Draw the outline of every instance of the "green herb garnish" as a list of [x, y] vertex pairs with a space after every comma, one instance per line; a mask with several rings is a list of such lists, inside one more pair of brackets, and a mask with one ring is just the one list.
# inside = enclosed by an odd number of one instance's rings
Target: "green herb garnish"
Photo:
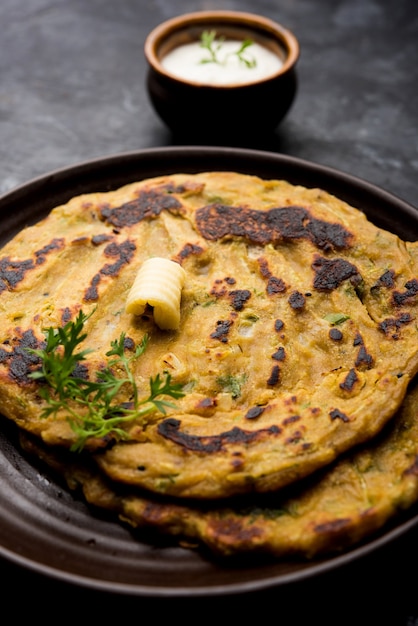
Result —
[[231, 394], [232, 398], [236, 399], [241, 395], [242, 385], [246, 382], [247, 378], [246, 374], [239, 376], [230, 375], [221, 376], [216, 379], [217, 384], [226, 392]]
[[[42, 412], [42, 417], [56, 416], [59, 411], [64, 410], [68, 415], [68, 420], [77, 437], [71, 449], [75, 451], [81, 451], [89, 438], [102, 438], [110, 434], [122, 438], [128, 436], [122, 425], [157, 411], [165, 414], [166, 407], [173, 407], [172, 403], [162, 398], [166, 395], [176, 399], [184, 396], [181, 385], [172, 383], [170, 374], [165, 372], [163, 377], [158, 374], [149, 380], [149, 394], [140, 400], [138, 386], [130, 368], [131, 363], [143, 354], [149, 341], [147, 336], [130, 352], [126, 349], [125, 333], [121, 333], [119, 339], [111, 342], [111, 348], [106, 354], [109, 359], [107, 366], [95, 373], [95, 379], [86, 378], [79, 372], [80, 364], [91, 350], [77, 351], [77, 347], [86, 339], [87, 334], [84, 330], [85, 323], [90, 316], [80, 312], [74, 322], [68, 322], [64, 327], [56, 328], [51, 327], [45, 330], [46, 343], [44, 348], [29, 350], [41, 360], [41, 368], [31, 373], [31, 378], [45, 385], [40, 389], [40, 395], [47, 403]], [[128, 391], [129, 403], [118, 403], [118, 395], [123, 388]]]
[[237, 50], [226, 54], [222, 60], [219, 55], [222, 50], [222, 47], [225, 41], [225, 37], [220, 37], [216, 40], [216, 31], [204, 31], [201, 36], [200, 40], [201, 40], [200, 46], [206, 50], [209, 54], [209, 57], [203, 59], [199, 62], [203, 64], [210, 63], [215, 63], [221, 65], [225, 65], [230, 56], [236, 56], [246, 67], [251, 68], [256, 67], [256, 60], [245, 56], [247, 50], [253, 43], [252, 39], [247, 39], [242, 42]]
[[341, 324], [350, 318], [348, 315], [341, 313], [332, 313], [325, 316], [324, 319], [330, 323], [332, 325], [337, 325]]

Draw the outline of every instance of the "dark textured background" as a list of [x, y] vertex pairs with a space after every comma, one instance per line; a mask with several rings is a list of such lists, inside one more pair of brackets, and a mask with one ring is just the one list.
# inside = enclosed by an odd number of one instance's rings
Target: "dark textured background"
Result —
[[[152, 111], [145, 88], [146, 67], [142, 49], [147, 33], [160, 22], [184, 12], [214, 8], [253, 11], [277, 20], [295, 32], [302, 46], [298, 67], [299, 89], [293, 109], [273, 135], [257, 144], [247, 145], [244, 127], [239, 145], [283, 153], [337, 168], [380, 186], [412, 204], [418, 205], [418, 4], [416, 0], [270, 0], [249, 1], [167, 0], [0, 0], [0, 193], [6, 192], [35, 177], [90, 159], [127, 151], [182, 143], [180, 138], [174, 138]], [[257, 619], [278, 624], [368, 624], [414, 626], [418, 625], [418, 598], [416, 567], [418, 552], [418, 530], [414, 530], [389, 547], [344, 569], [304, 583], [232, 598], [225, 597], [187, 600], [110, 597], [95, 591], [76, 588], [32, 574], [1, 560], [3, 607], [15, 607], [15, 615], [52, 621], [51, 607], [45, 606], [45, 597], [60, 601], [59, 618], [75, 619], [82, 615], [98, 619], [116, 609], [120, 618], [143, 623], [145, 619], [173, 617], [178, 623], [198, 622], [205, 618], [248, 624]], [[9, 596], [16, 587], [20, 596], [12, 603]]]

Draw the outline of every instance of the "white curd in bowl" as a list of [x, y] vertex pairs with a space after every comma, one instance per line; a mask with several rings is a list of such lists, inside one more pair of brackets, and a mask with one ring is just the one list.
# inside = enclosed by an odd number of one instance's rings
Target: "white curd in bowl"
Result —
[[161, 64], [165, 71], [179, 78], [201, 84], [215, 85], [244, 84], [264, 79], [275, 74], [283, 66], [283, 61], [269, 49], [255, 42], [248, 46], [243, 53], [243, 59], [247, 60], [247, 63], [236, 54], [240, 47], [242, 42], [230, 40], [216, 42], [219, 46], [216, 54], [217, 62], [211, 61], [209, 51], [204, 49], [199, 41], [181, 45], [171, 51], [161, 60]]

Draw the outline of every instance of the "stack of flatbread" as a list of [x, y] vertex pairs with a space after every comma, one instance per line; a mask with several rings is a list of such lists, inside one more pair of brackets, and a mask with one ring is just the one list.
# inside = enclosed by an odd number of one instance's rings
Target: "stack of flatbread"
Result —
[[[0, 412], [17, 424], [24, 450], [37, 456], [62, 475], [71, 489], [80, 490], [91, 506], [109, 510], [124, 523], [153, 530], [208, 548], [223, 556], [249, 552], [309, 557], [346, 548], [376, 531], [418, 500], [418, 391], [413, 388], [418, 366], [418, 242], [406, 242], [372, 224], [360, 210], [321, 190], [230, 172], [172, 175], [140, 181], [114, 191], [79, 196], [53, 210], [43, 221], [20, 232], [0, 252]], [[123, 335], [128, 355], [147, 338], [145, 353], [129, 362], [139, 394], [147, 398], [149, 381], [166, 374], [183, 392], [162, 409], [131, 420], [104, 436], [90, 436], [79, 451], [73, 411], [59, 409], [48, 415], [45, 410], [57, 397], [38, 373], [42, 365], [39, 354], [50, 331], [72, 323], [82, 311], [85, 315], [85, 337], [78, 349], [86, 352], [75, 375], [93, 380], [110, 365], [109, 347]], [[157, 325], [152, 301], [139, 315], [126, 311], [127, 297], [144, 262], [153, 258], [169, 259], [184, 269], [178, 328], [168, 329]], [[132, 388], [123, 384], [111, 400], [119, 407], [133, 406]], [[156, 274], [154, 290], [158, 293], [160, 279]]]

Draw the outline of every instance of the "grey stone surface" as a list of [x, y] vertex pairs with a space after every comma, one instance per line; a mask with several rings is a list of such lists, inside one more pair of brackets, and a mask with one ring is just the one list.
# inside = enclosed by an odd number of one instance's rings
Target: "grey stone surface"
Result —
[[[146, 69], [143, 46], [146, 35], [159, 22], [184, 12], [209, 8], [255, 10], [251, 2], [189, 2], [185, 0], [146, 2], [142, 0], [2, 0], [0, 7], [1, 30], [0, 35], [0, 191], [6, 191], [38, 175], [88, 159], [126, 151], [181, 142], [181, 138], [173, 138], [151, 108], [145, 88]], [[258, 145], [250, 145], [288, 154], [332, 166], [381, 186], [413, 204], [417, 203], [418, 151], [418, 5], [415, 0], [282, 0], [264, 0], [257, 4], [256, 11], [280, 22], [295, 32], [301, 43], [301, 55], [298, 65], [299, 89], [293, 108], [273, 135]], [[247, 145], [244, 128], [241, 145]]]

